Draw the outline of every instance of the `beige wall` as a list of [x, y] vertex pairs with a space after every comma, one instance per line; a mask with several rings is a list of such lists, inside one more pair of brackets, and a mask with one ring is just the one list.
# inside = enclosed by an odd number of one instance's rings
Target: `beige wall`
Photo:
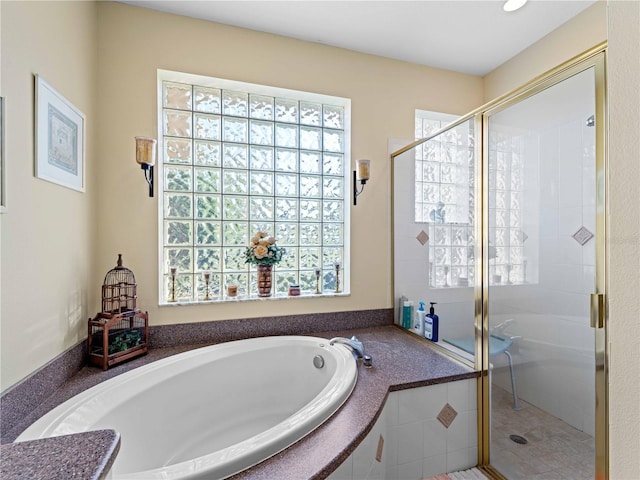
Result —
[[606, 0], [599, 1], [540, 40], [500, 66], [484, 77], [484, 101], [488, 102], [526, 83], [530, 80], [598, 44], [607, 39], [606, 7]]
[[[482, 104], [482, 79], [317, 44], [111, 3], [101, 3], [99, 7], [99, 98], [100, 123], [98, 167], [99, 183], [97, 271], [93, 284], [97, 287], [102, 280], [101, 275], [114, 265], [117, 253], [123, 253], [126, 265], [134, 271], [139, 289], [139, 305], [149, 311], [151, 324], [162, 324], [287, 314], [390, 308], [389, 221], [389, 164], [387, 144], [389, 138], [413, 138], [414, 109], [418, 108], [462, 114]], [[371, 179], [357, 206], [351, 209], [351, 297], [218, 304], [214, 305], [158, 308], [157, 198], [148, 198], [143, 176], [134, 160], [134, 135], [156, 135], [156, 72], [159, 68], [352, 98], [352, 159], [371, 158]]]
[[611, 1], [608, 6], [608, 78], [610, 114], [609, 183], [610, 190], [609, 221], [609, 257], [610, 281], [609, 285], [610, 399], [610, 478], [616, 480], [636, 480], [640, 478], [640, 376], [640, 349], [638, 345], [640, 338], [640, 272], [640, 89], [640, 1]]
[[[97, 26], [96, 5], [88, 2], [1, 2], [2, 93], [6, 98], [6, 157], [9, 213], [0, 215], [2, 255], [1, 342], [1, 382], [3, 390], [84, 338], [89, 306], [95, 304], [95, 293], [92, 256], [94, 242], [93, 227], [95, 188], [94, 180], [96, 115], [94, 106], [97, 65], [95, 30]], [[81, 193], [34, 178], [34, 73], [39, 74], [87, 116], [86, 193]]]

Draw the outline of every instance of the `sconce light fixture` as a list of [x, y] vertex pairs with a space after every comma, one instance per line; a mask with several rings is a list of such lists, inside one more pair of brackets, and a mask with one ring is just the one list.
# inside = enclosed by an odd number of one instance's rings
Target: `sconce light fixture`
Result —
[[149, 197], [154, 197], [154, 176], [153, 174], [156, 157], [156, 148], [157, 140], [149, 137], [135, 137], [136, 143], [136, 161], [144, 171], [145, 178], [149, 186]]
[[[353, 205], [355, 206], [357, 203], [357, 198], [362, 192], [367, 181], [370, 177], [370, 160], [366, 159], [360, 159], [356, 161], [356, 170], [353, 171]], [[359, 181], [361, 187], [359, 191], [357, 187]]]

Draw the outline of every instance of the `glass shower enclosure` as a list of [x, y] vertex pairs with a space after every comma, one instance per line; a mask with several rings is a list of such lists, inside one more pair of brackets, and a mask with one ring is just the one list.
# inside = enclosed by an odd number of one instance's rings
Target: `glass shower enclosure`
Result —
[[606, 157], [605, 47], [601, 45], [506, 96], [484, 106], [437, 132], [393, 153], [394, 292], [397, 303], [406, 298], [437, 302], [441, 330], [437, 348], [477, 368], [482, 374], [478, 382], [479, 416], [479, 465], [496, 476], [511, 479], [558, 478], [584, 479], [607, 478], [606, 317], [605, 213]]

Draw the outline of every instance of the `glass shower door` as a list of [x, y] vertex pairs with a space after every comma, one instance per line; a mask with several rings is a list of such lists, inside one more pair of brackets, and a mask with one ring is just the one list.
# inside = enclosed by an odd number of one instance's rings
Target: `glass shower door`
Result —
[[590, 326], [590, 295], [597, 293], [596, 244], [600, 241], [596, 194], [596, 67], [590, 67], [544, 89], [485, 116], [485, 146], [488, 201], [485, 212], [488, 223], [488, 269], [488, 308], [490, 411], [490, 464], [510, 480], [540, 478], [585, 480], [595, 478], [596, 396], [596, 330]]

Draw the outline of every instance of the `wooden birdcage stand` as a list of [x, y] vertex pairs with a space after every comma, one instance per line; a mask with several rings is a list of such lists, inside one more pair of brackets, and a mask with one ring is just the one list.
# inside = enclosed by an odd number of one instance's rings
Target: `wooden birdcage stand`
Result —
[[88, 321], [88, 346], [87, 355], [89, 363], [101, 366], [105, 371], [111, 366], [147, 353], [149, 333], [148, 324], [148, 314], [136, 308], [137, 294], [137, 287], [133, 272], [122, 265], [122, 258], [119, 254], [116, 267], [108, 272], [102, 285], [102, 311]]

